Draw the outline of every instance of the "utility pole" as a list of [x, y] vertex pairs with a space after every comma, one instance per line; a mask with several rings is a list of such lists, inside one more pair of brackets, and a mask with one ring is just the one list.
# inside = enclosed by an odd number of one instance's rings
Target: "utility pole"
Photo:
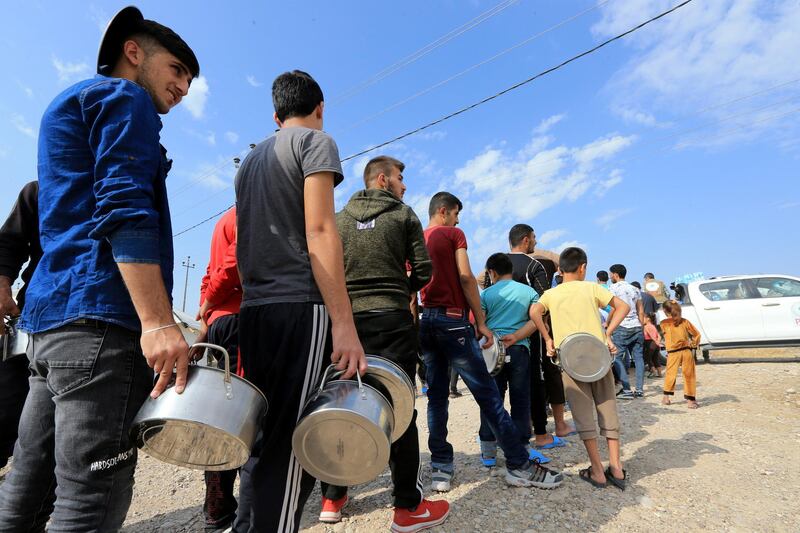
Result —
[[189, 269], [194, 269], [196, 265], [190, 262], [190, 256], [187, 256], [186, 260], [182, 262], [182, 266], [186, 269], [185, 279], [183, 300], [182, 311], [185, 312], [186, 301], [188, 282]]

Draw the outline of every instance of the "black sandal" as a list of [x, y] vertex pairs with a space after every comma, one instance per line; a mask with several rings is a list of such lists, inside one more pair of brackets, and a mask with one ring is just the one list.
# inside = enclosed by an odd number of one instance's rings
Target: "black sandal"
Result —
[[611, 472], [611, 468], [609, 466], [605, 471], [607, 482], [609, 482], [624, 492], [626, 486], [627, 474], [626, 470], [622, 468], [623, 475], [623, 479], [615, 478]]
[[582, 480], [586, 481], [592, 485], [596, 488], [604, 488], [608, 486], [607, 482], [603, 483], [598, 482], [591, 478], [591, 467], [586, 468], [578, 471], [579, 476]]

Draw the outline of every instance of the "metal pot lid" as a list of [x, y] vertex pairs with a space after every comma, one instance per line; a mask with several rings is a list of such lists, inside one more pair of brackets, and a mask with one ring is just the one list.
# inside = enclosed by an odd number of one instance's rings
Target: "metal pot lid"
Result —
[[150, 455], [162, 461], [179, 466], [197, 470], [210, 471], [232, 470], [241, 467], [250, 457], [250, 449], [242, 440], [222, 430], [198, 422], [179, 420], [161, 419], [163, 420], [149, 420], [140, 424], [137, 439], [137, 446]]
[[562, 369], [570, 376], [577, 381], [586, 382], [594, 382], [604, 377], [610, 369], [612, 360], [607, 345], [595, 336], [585, 333], [579, 333], [568, 336], [561, 344], [558, 355]]
[[393, 407], [395, 423], [392, 435], [392, 443], [400, 438], [408, 428], [413, 418], [415, 399], [415, 390], [414, 385], [400, 366], [385, 358], [373, 355], [367, 355], [368, 368], [362, 379], [369, 384], [374, 380], [379, 386], [380, 393], [384, 389], [389, 397], [387, 398]]
[[[292, 439], [292, 446], [295, 456], [306, 471], [319, 480], [339, 486], [350, 486], [374, 480], [386, 467], [389, 459], [390, 445], [386, 432], [367, 417], [352, 410], [337, 408], [327, 408], [322, 410], [308, 412], [301, 419], [294, 431]], [[334, 381], [327, 384], [325, 394], [337, 394], [337, 389], [348, 390], [353, 384], [347, 381]]]
[[487, 348], [482, 348], [482, 354], [487, 367], [490, 371], [495, 368], [499, 358], [504, 355], [504, 351], [501, 348], [501, 344], [497, 334], [493, 334], [493, 343]]

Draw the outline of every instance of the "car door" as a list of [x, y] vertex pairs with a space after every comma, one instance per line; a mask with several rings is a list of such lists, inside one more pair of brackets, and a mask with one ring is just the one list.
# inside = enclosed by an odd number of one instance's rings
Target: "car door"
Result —
[[777, 340], [800, 339], [800, 280], [793, 278], [781, 276], [766, 276], [754, 280], [756, 289], [760, 295], [760, 304], [766, 340]]
[[709, 337], [707, 341], [713, 344], [736, 342], [752, 342], [764, 340], [764, 335], [762, 313], [758, 295], [750, 279], [727, 279], [704, 282], [698, 286], [700, 294], [698, 301], [693, 302], [701, 321], [703, 328]]

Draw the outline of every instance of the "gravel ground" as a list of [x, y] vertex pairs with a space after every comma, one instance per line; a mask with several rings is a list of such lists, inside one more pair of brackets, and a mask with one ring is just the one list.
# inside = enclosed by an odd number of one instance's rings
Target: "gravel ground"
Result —
[[[615, 488], [596, 489], [577, 478], [577, 470], [588, 465], [583, 447], [576, 437], [569, 437], [569, 447], [551, 450], [552, 466], [568, 474], [561, 488], [550, 491], [506, 487], [500, 467], [491, 471], [481, 466], [476, 436], [479, 410], [469, 394], [450, 402], [450, 437], [456, 451], [456, 476], [452, 492], [440, 495], [426, 494], [428, 498], [446, 498], [451, 504], [451, 513], [446, 523], [432, 532], [468, 531], [495, 532], [587, 530], [594, 531], [798, 531], [800, 527], [800, 483], [797, 467], [800, 462], [800, 364], [699, 365], [698, 369], [698, 396], [701, 408], [696, 411], [687, 410], [679, 389], [673, 406], [660, 406], [660, 381], [647, 379], [645, 399], [619, 403], [623, 432], [623, 459], [629, 474], [629, 487], [624, 493]], [[140, 461], [132, 507], [123, 531], [127, 533], [202, 531], [201, 508], [203, 493], [202, 474], [164, 464], [143, 456]], [[320, 498], [318, 487], [311, 496], [300, 529], [310, 533], [387, 531], [392, 518], [389, 471], [373, 482], [352, 489], [344, 522], [330, 527], [316, 521]], [[418, 399], [424, 464], [428, 461], [425, 420], [425, 398]], [[428, 469], [424, 469], [426, 485], [430, 482]]]

